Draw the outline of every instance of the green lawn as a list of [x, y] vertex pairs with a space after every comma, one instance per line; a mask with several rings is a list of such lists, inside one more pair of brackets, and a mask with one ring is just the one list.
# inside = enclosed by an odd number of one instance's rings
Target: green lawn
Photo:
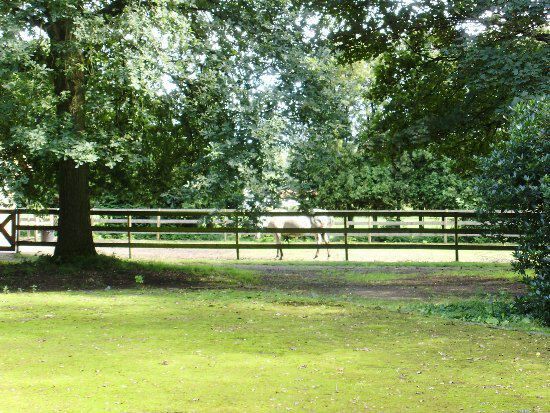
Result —
[[[209, 279], [208, 288], [148, 288], [0, 294], [0, 412], [91, 412], [284, 411], [383, 412], [421, 411], [548, 412], [548, 386], [550, 382], [547, 328], [537, 332], [498, 329], [398, 309], [411, 303], [407, 301], [387, 301], [312, 293], [308, 294], [261, 288], [261, 278], [252, 270], [228, 269], [210, 263], [180, 266], [200, 280]], [[145, 264], [160, 270], [174, 268], [158, 264]], [[377, 274], [372, 281], [381, 282]]]

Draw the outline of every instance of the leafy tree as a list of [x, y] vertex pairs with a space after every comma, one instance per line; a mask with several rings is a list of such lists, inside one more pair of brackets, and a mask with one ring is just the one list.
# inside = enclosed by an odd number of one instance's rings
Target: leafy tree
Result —
[[369, 93], [372, 73], [368, 65], [361, 63], [350, 65], [340, 65], [335, 57], [327, 54], [327, 50], [320, 47], [316, 54], [294, 65], [291, 73], [285, 72], [284, 80], [294, 86], [285, 96], [285, 102], [290, 102], [285, 118], [293, 120], [289, 131], [289, 163], [287, 171], [291, 179], [289, 184], [304, 208], [394, 209], [403, 207], [424, 208], [454, 208], [467, 206], [472, 197], [466, 180], [454, 172], [454, 162], [447, 158], [424, 150], [407, 151], [391, 162], [381, 161], [377, 155], [378, 147], [365, 138], [370, 132], [373, 109], [366, 97]]
[[[0, 5], [0, 76], [2, 80], [0, 122], [0, 172], [7, 187], [21, 203], [43, 205], [60, 204], [59, 236], [55, 254], [60, 257], [95, 254], [89, 215], [90, 199], [96, 204], [149, 204], [159, 198], [168, 205], [196, 204], [195, 195], [200, 194], [202, 202], [215, 201], [237, 205], [247, 185], [257, 192], [272, 190], [274, 179], [269, 157], [273, 151], [268, 125], [278, 121], [269, 115], [274, 102], [256, 98], [262, 94], [260, 77], [274, 60], [282, 56], [281, 49], [301, 38], [303, 23], [297, 18], [289, 1], [269, 0], [253, 3], [239, 0], [223, 2], [204, 0], [186, 2], [131, 0], [71, 0], [41, 1], [7, 0]], [[268, 185], [262, 185], [265, 176], [273, 178]]]
[[12, 188], [36, 200], [44, 199], [56, 186], [59, 206], [59, 235], [55, 253], [59, 257], [95, 254], [91, 230], [89, 181], [92, 167], [97, 164], [110, 168], [130, 157], [133, 151], [132, 146], [139, 143], [147, 112], [138, 109], [153, 102], [162, 86], [159, 81], [170, 65], [170, 48], [185, 49], [189, 40], [189, 24], [160, 3], [154, 7], [141, 7], [140, 2], [63, 0], [47, 2], [9, 0], [0, 5], [2, 54], [0, 59], [3, 110], [0, 122], [3, 160], [11, 165]]
[[333, 44], [347, 61], [365, 60], [374, 62], [374, 80], [370, 95], [377, 108], [369, 139], [376, 139], [383, 155], [396, 157], [402, 151], [413, 148], [429, 147], [430, 151], [448, 154], [464, 166], [473, 167], [472, 155], [486, 153], [492, 143], [500, 138], [499, 130], [506, 125], [506, 114], [510, 105], [518, 99], [548, 93], [549, 81], [548, 77], [549, 51], [547, 27], [548, 3], [542, 0], [525, 0], [471, 1], [467, 0], [398, 2], [386, 0], [357, 1], [353, 0], [312, 0], [307, 3], [315, 9], [334, 17], [336, 21], [332, 35]]
[[[550, 102], [546, 98], [519, 104], [515, 106], [511, 123], [508, 130], [509, 140], [495, 147], [489, 156], [481, 160], [482, 173], [478, 181], [478, 187], [482, 197], [481, 213], [499, 229], [499, 234], [516, 233], [520, 235], [515, 253], [515, 266], [531, 289], [524, 301], [528, 310], [546, 322], [550, 324], [550, 232], [548, 224], [550, 197], [550, 139], [548, 139], [548, 126], [550, 122]], [[512, 218], [503, 218], [499, 213], [507, 210], [518, 214]], [[527, 277], [525, 272], [529, 269], [534, 270], [534, 277]]]
[[453, 162], [446, 158], [435, 155], [425, 150], [418, 150], [403, 153], [394, 163], [382, 162], [373, 156], [366, 156], [349, 148], [344, 148], [334, 151], [327, 145], [314, 148], [304, 145], [294, 156], [290, 172], [294, 171], [294, 186], [303, 205], [311, 207], [337, 209], [398, 209], [402, 208], [425, 209], [445, 209], [472, 208], [475, 204], [475, 198], [470, 180], [459, 175], [453, 169]]

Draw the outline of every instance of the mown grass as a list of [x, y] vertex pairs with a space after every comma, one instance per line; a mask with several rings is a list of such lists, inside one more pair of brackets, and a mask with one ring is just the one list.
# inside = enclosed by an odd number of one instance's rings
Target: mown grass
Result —
[[145, 290], [5, 294], [0, 296], [0, 320], [3, 333], [0, 337], [0, 411], [151, 412], [186, 411], [364, 411], [520, 411], [543, 411], [546, 405], [548, 374], [547, 337], [514, 331], [489, 330], [483, 327], [410, 314], [401, 314], [348, 302], [324, 303], [322, 297], [309, 304], [291, 295], [226, 290], [171, 291]]
[[359, 284], [385, 283], [390, 281], [413, 278], [419, 274], [425, 277], [478, 277], [499, 279], [515, 281], [521, 281], [521, 276], [514, 272], [509, 268], [465, 268], [461, 269], [447, 268], [437, 269], [432, 272], [433, 267], [427, 267], [415, 274], [410, 272], [385, 272], [381, 271], [363, 272], [358, 272], [346, 270], [329, 270], [325, 272], [325, 276], [330, 277], [341, 277], [347, 281]]
[[[57, 271], [62, 281], [84, 272], [83, 280], [92, 277], [102, 281], [93, 290], [29, 292], [0, 294], [0, 412], [84, 412], [275, 411], [373, 411], [377, 412], [472, 411], [546, 411], [549, 376], [548, 330], [522, 318], [515, 319], [510, 296], [466, 298], [434, 297], [428, 301], [368, 299], [357, 296], [263, 290], [261, 275], [251, 266], [218, 265], [212, 262], [178, 264], [130, 262], [101, 257], [97, 261], [68, 263], [60, 266], [45, 258], [12, 264], [0, 264], [0, 284], [21, 275], [28, 282], [40, 271], [51, 276]], [[416, 265], [445, 273], [480, 271], [509, 279], [509, 267], [494, 265]], [[386, 282], [397, 274], [377, 270], [370, 273], [345, 272], [339, 263], [327, 266], [327, 271], [372, 283]], [[132, 288], [104, 290], [104, 285], [113, 279], [127, 281]], [[135, 276], [143, 276], [144, 285], [135, 284]]]

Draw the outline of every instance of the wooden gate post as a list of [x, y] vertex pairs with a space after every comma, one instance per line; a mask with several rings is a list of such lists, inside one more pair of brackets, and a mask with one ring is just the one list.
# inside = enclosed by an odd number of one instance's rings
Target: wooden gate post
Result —
[[367, 219], [367, 224], [368, 236], [368, 243], [371, 243], [372, 241], [372, 234], [370, 230], [369, 229], [372, 227], [372, 220], [371, 216], [368, 216]]
[[[447, 227], [446, 222], [446, 216], [443, 216], [442, 219], [442, 229], [445, 231]], [[444, 233], [444, 243], [447, 244], [448, 242], [448, 238], [447, 233]]]
[[[161, 216], [159, 215], [157, 215], [157, 220], [156, 225], [157, 223], [157, 228], [160, 228], [161, 226]], [[158, 232], [157, 231], [156, 236], [157, 241], [160, 241], [160, 232]], [[160, 207], [157, 212], [160, 213]]]
[[18, 227], [20, 223], [20, 213], [17, 207], [15, 210], [15, 215], [13, 225], [13, 227], [15, 231], [15, 252], [18, 254], [20, 252], [19, 248], [19, 244], [20, 232], [18, 228]]

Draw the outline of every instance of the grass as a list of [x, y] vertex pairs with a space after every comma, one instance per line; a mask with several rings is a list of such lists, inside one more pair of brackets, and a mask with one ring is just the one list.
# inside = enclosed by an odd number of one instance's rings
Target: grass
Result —
[[489, 331], [485, 328], [407, 314], [396, 317], [394, 313], [345, 303], [335, 306], [320, 304], [297, 305], [279, 301], [267, 293], [224, 291], [171, 292], [158, 290], [72, 293], [8, 294], [0, 298], [0, 316], [5, 334], [0, 337], [0, 369], [3, 379], [0, 388], [0, 405], [4, 411], [144, 411], [157, 412], [180, 411], [273, 411], [277, 410], [354, 411], [369, 409], [376, 411], [459, 411], [495, 411], [542, 410], [545, 403], [544, 383], [549, 379], [545, 349], [547, 337], [508, 331]]
[[[0, 284], [21, 275], [28, 282], [39, 269], [46, 275], [58, 268], [61, 279], [83, 272], [109, 283], [111, 277], [127, 281], [132, 288], [103, 290], [103, 285], [92, 290], [8, 293], [0, 296], [0, 412], [62, 412], [305, 411], [412, 411], [517, 411], [544, 412], [548, 403], [548, 329], [534, 327], [530, 321], [515, 320], [522, 329], [496, 329], [470, 322], [491, 322], [484, 316], [502, 314], [506, 307], [495, 306], [493, 297], [462, 299], [440, 296], [428, 301], [368, 299], [311, 292], [302, 293], [262, 288], [262, 278], [253, 267], [220, 265], [211, 262], [176, 264], [121, 262], [102, 257], [90, 272], [90, 263], [75, 263], [59, 267], [45, 259], [13, 264], [0, 264]], [[499, 274], [508, 281], [508, 266], [442, 266], [425, 266], [446, 273], [467, 271]], [[387, 282], [396, 274], [377, 270], [371, 273], [348, 273], [349, 278], [371, 275], [370, 283]], [[340, 276], [346, 272], [337, 264], [328, 266]], [[145, 286], [135, 286], [135, 275], [143, 275]], [[178, 276], [181, 283], [175, 287], [171, 284]], [[515, 323], [506, 323], [507, 328], [515, 328]], [[164, 283], [166, 288], [149, 287]], [[497, 297], [500, 304], [509, 298]]]
[[[433, 270], [434, 267], [427, 266], [420, 268], [418, 272], [427, 277], [438, 277], [442, 276], [449, 277], [480, 277], [516, 281], [521, 281], [521, 276], [514, 272], [509, 268], [493, 268], [489, 267], [473, 268], [467, 267], [459, 269], [449, 268], [444, 267], [440, 269]], [[397, 280], [410, 278], [415, 276], [410, 271], [400, 272], [377, 271], [367, 272], [359, 272], [347, 270], [327, 270], [325, 273], [327, 277], [340, 277], [350, 282], [361, 284], [384, 283]]]
[[142, 278], [145, 284], [151, 286], [203, 286], [234, 287], [258, 284], [260, 279], [259, 274], [251, 270], [210, 264], [197, 264], [193, 263], [183, 264], [156, 262], [144, 262], [126, 261], [107, 256], [100, 256], [92, 258], [76, 260], [60, 265], [49, 257], [32, 257], [13, 262], [0, 262], [0, 288], [16, 291], [20, 289], [24, 291], [35, 290], [68, 289], [93, 289], [109, 287], [136, 287], [136, 277]]

